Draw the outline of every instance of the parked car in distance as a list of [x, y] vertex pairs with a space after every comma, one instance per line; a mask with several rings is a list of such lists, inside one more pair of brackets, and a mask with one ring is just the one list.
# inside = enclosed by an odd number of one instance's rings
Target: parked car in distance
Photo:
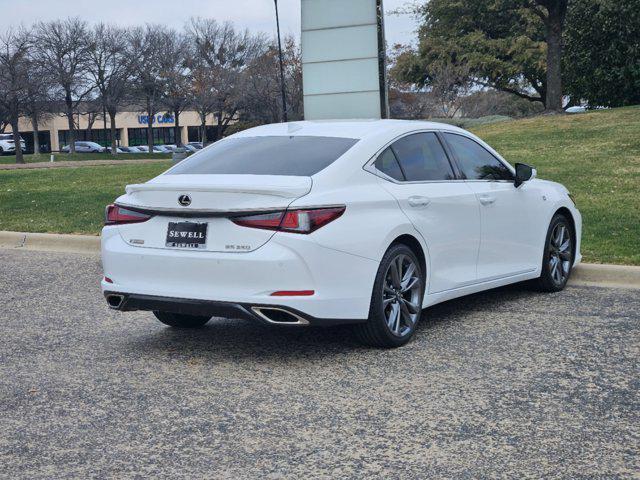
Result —
[[455, 126], [421, 121], [381, 120], [377, 121], [313, 121], [269, 125], [248, 129], [219, 141], [145, 183], [126, 186], [126, 193], [106, 208], [105, 226], [102, 231], [103, 292], [110, 307], [120, 311], [149, 310], [165, 325], [181, 328], [201, 327], [213, 317], [244, 318], [271, 325], [290, 326], [352, 324], [361, 342], [378, 347], [398, 347], [410, 341], [424, 308], [462, 296], [531, 279], [541, 291], [556, 292], [565, 288], [573, 267], [581, 261], [581, 215], [564, 185], [536, 178], [536, 170], [523, 163], [512, 166], [480, 138]]
[[[0, 155], [11, 154], [15, 154], [16, 149], [13, 134], [0, 134]], [[26, 152], [26, 146], [24, 140], [20, 137], [21, 148], [22, 152]]]
[[[76, 153], [102, 153], [106, 151], [105, 147], [103, 147], [99, 144], [94, 142], [88, 141], [76, 141], [75, 144], [75, 149]], [[64, 153], [70, 153], [71, 150], [69, 145], [64, 145], [60, 151]]]
[[167, 149], [160, 145], [155, 145], [153, 148], [153, 153], [169, 153], [169, 151]]
[[176, 150], [177, 146], [178, 145], [173, 144], [169, 144], [167, 145], [162, 145], [167, 151], [168, 152], [172, 152]]
[[198, 141], [193, 141], [195, 142], [189, 142], [188, 145], [191, 145], [197, 149], [202, 149], [203, 147], [203, 143]]
[[198, 151], [202, 148], [199, 148], [191, 144], [187, 144], [183, 146], [187, 151], [193, 153]]
[[139, 145], [134, 147], [132, 147], [138, 150], [138, 152], [143, 153], [148, 153], [149, 151], [148, 146], [146, 145]]
[[[127, 151], [122, 148], [124, 147], [116, 147], [116, 152], [119, 153], [128, 153]], [[112, 148], [110, 147], [105, 147], [105, 152], [110, 153], [112, 152]]]

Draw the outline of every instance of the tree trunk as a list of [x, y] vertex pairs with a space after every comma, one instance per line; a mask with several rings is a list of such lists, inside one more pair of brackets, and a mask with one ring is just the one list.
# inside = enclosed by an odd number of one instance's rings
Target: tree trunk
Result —
[[38, 116], [35, 114], [31, 116], [31, 118], [33, 129], [33, 137], [34, 155], [40, 155], [39, 129], [39, 127]]
[[147, 122], [147, 137], [149, 153], [153, 153], [153, 122], [155, 114], [152, 110], [151, 100], [147, 96], [147, 115], [148, 113]]
[[21, 164], [25, 163], [22, 151], [19, 129], [19, 119], [17, 115], [13, 115], [11, 119], [11, 123], [16, 156], [16, 163]]
[[221, 112], [217, 113], [216, 114], [216, 120], [215, 137], [214, 141], [219, 141], [222, 135], [222, 127], [221, 122], [222, 124], [222, 119]]
[[110, 120], [110, 125], [111, 147], [111, 154], [115, 156], [118, 154], [117, 149], [116, 130], [117, 132], [116, 123], [116, 112], [110, 110], [109, 114]]
[[180, 123], [179, 119], [180, 113], [177, 109], [174, 112], [174, 122], [175, 120], [174, 129], [174, 133], [176, 145], [179, 147], [182, 146], [181, 136], [180, 129]]
[[73, 104], [71, 95], [69, 91], [67, 91], [65, 99], [66, 109], [66, 114], [68, 122], [69, 134], [69, 141], [70, 153], [75, 154], [75, 125], [73, 109]]
[[546, 100], [545, 105], [547, 111], [562, 112], [562, 70], [561, 66], [562, 58], [562, 34], [567, 5], [565, 0], [556, 2], [550, 2], [548, 9], [548, 15], [545, 23], [547, 47]]
[[204, 147], [205, 144], [207, 140], [206, 125], [206, 113], [205, 115], [201, 115], [201, 141]]

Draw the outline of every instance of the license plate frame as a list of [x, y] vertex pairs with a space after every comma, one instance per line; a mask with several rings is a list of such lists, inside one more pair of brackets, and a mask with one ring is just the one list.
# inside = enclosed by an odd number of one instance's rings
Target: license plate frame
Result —
[[180, 222], [168, 222], [167, 231], [165, 242], [165, 246], [169, 248], [191, 249], [196, 250], [206, 248], [208, 232], [208, 223], [204, 222], [193, 222], [184, 221]]

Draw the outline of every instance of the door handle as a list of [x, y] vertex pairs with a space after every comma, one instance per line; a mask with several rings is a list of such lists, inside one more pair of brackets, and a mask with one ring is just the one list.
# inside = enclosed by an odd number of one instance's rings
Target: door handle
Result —
[[429, 205], [431, 201], [428, 197], [420, 196], [412, 196], [408, 198], [408, 202], [410, 206], [418, 208], [423, 207], [425, 207]]
[[493, 204], [496, 200], [496, 197], [491, 196], [487, 195], [483, 195], [479, 197], [479, 199], [480, 203], [484, 205], [489, 205]]

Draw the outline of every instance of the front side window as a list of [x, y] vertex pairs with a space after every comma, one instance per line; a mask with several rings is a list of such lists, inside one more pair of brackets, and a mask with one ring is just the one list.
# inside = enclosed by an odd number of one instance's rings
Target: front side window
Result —
[[311, 176], [326, 168], [350, 149], [359, 140], [350, 138], [309, 136], [260, 136], [258, 137], [246, 137], [230, 138], [217, 142], [174, 167], [166, 174], [233, 174]]
[[449, 145], [455, 156], [459, 166], [465, 178], [471, 180], [512, 180], [513, 176], [508, 167], [475, 141], [463, 136], [455, 134], [445, 133], [444, 135]]
[[436, 134], [432, 132], [413, 134], [402, 138], [394, 143], [391, 147], [399, 163], [401, 169], [407, 181], [434, 181], [451, 180], [455, 178], [454, 174], [445, 152]]

